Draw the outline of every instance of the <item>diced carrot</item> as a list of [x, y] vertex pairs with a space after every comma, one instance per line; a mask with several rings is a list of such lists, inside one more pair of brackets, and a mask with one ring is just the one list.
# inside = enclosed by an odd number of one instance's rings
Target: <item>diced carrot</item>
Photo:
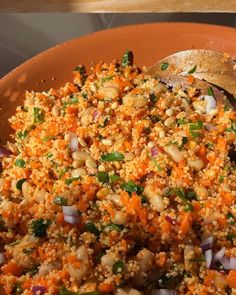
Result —
[[186, 212], [188, 213], [185, 213], [181, 222], [180, 229], [179, 233], [182, 235], [186, 235], [190, 229], [192, 225], [192, 213], [190, 212]]
[[224, 137], [220, 137], [218, 140], [217, 147], [220, 152], [224, 153], [226, 150], [227, 142], [225, 138]]
[[228, 283], [230, 288], [236, 288], [236, 270], [230, 270], [226, 278], [227, 283]]
[[221, 227], [225, 227], [227, 224], [227, 220], [225, 216], [221, 216], [223, 217], [219, 217], [217, 220], [219, 224]]
[[234, 195], [233, 197], [232, 193], [228, 192], [221, 192], [220, 195], [221, 193], [223, 203], [227, 205], [231, 205], [232, 204], [234, 200]]
[[195, 79], [192, 75], [189, 75], [187, 78], [188, 83], [192, 85], [194, 83]]
[[32, 168], [33, 169], [37, 169], [41, 167], [42, 166], [41, 163], [40, 163], [33, 161], [30, 163], [30, 165]]
[[128, 141], [126, 141], [125, 140], [124, 145], [126, 151], [130, 151], [132, 146], [132, 143]]
[[114, 287], [114, 285], [110, 283], [101, 283], [99, 286], [99, 291], [107, 293], [113, 291]]
[[159, 252], [158, 258], [156, 262], [157, 266], [161, 267], [160, 268], [164, 267], [164, 266], [166, 263], [166, 253], [165, 252], [161, 252], [160, 254]]
[[9, 274], [17, 276], [20, 276], [22, 272], [22, 268], [15, 262], [14, 261], [10, 261], [10, 262], [4, 265], [1, 269], [4, 274]]

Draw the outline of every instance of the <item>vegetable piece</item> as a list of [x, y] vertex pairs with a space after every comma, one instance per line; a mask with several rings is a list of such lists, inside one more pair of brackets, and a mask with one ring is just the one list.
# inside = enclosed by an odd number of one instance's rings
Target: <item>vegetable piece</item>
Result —
[[123, 161], [124, 159], [125, 158], [123, 154], [119, 152], [114, 152], [110, 153], [104, 154], [101, 156], [101, 161], [102, 161], [106, 162], [105, 161], [109, 162], [116, 161]]
[[34, 118], [34, 123], [42, 123], [44, 120], [44, 115], [41, 109], [37, 107], [35, 107], [33, 108]]
[[109, 223], [111, 224], [106, 225], [104, 229], [105, 232], [113, 231], [113, 230], [117, 231], [121, 231], [123, 228], [123, 226], [122, 225], [118, 225], [113, 223]]
[[208, 250], [212, 248], [214, 243], [214, 238], [213, 236], [209, 236], [209, 237], [203, 240], [200, 245], [203, 251], [204, 251]]
[[47, 219], [45, 219], [39, 218], [41, 219], [33, 220], [30, 226], [31, 229], [33, 233], [36, 237], [46, 237], [47, 233], [47, 230], [50, 224], [51, 224], [51, 220]]
[[[172, 188], [168, 194], [168, 196], [176, 195], [177, 196], [185, 203], [186, 206], [187, 204], [186, 211], [193, 211], [193, 206], [189, 199], [188, 198], [183, 190], [184, 189], [178, 188]], [[190, 196], [191, 198], [191, 193]]]
[[59, 291], [59, 295], [99, 295], [100, 293], [99, 291], [85, 292], [87, 293], [74, 292], [69, 290], [65, 287], [62, 287]]
[[89, 222], [85, 224], [85, 227], [86, 231], [87, 231], [94, 234], [94, 235], [98, 237], [100, 233], [99, 229], [97, 228], [93, 222]]
[[59, 195], [55, 197], [53, 201], [53, 203], [54, 203], [61, 206], [66, 206], [67, 204], [67, 199], [62, 196], [59, 196]]
[[75, 216], [79, 216], [79, 213], [76, 207], [72, 206], [62, 206], [63, 213], [64, 215]]
[[154, 103], [158, 101], [158, 100], [157, 96], [153, 93], [152, 92], [149, 96], [150, 101]]
[[123, 272], [125, 268], [125, 267], [124, 263], [120, 260], [117, 261], [113, 264], [112, 269], [113, 274], [119, 274]]
[[236, 288], [236, 270], [231, 270], [228, 274], [226, 278], [226, 280], [230, 288]]
[[126, 51], [123, 56], [122, 59], [121, 63], [123, 67], [130, 66], [134, 65], [133, 64], [133, 60], [134, 58], [133, 56], [133, 52], [129, 50], [126, 50]]
[[109, 175], [109, 178], [110, 182], [116, 183], [120, 178], [120, 176], [116, 174], [112, 174], [114, 175]]
[[201, 130], [203, 126], [203, 122], [200, 120], [198, 120], [197, 123], [190, 123], [189, 126], [190, 133], [193, 138], [199, 137], [201, 134], [200, 132], [196, 132], [196, 130]]
[[15, 283], [11, 293], [13, 295], [21, 295], [23, 292], [23, 290], [20, 283], [16, 283], [16, 285]]
[[23, 179], [18, 180], [16, 184], [16, 188], [21, 191], [22, 189], [22, 187], [23, 183], [28, 179], [25, 178], [21, 178]]
[[230, 132], [236, 132], [236, 121], [231, 120], [231, 127], [225, 129], [225, 131]]
[[165, 62], [163, 64], [162, 62], [161, 69], [162, 71], [167, 70], [168, 66], [169, 68], [169, 63]]
[[80, 73], [81, 75], [85, 75], [86, 71], [85, 67], [83, 65], [79, 65], [75, 67], [74, 71], [76, 71]]
[[70, 136], [70, 147], [71, 151], [78, 151], [78, 138], [76, 134], [75, 133], [71, 133]]
[[142, 186], [137, 185], [132, 181], [130, 180], [126, 183], [121, 184], [121, 188], [128, 192], [130, 196], [133, 192], [134, 192], [138, 194], [139, 195], [141, 195], [143, 193], [144, 189]]
[[214, 97], [215, 97], [212, 87], [209, 87], [207, 90], [208, 95]]
[[25, 168], [26, 163], [25, 160], [21, 159], [16, 159], [14, 165], [22, 168]]
[[80, 179], [80, 177], [73, 177], [75, 178], [70, 178], [65, 180], [65, 184], [68, 185], [69, 185], [74, 181], [76, 181]]
[[98, 181], [104, 183], [108, 183], [109, 182], [109, 178], [108, 173], [107, 173], [103, 171], [99, 171], [97, 175], [97, 177]]
[[192, 74], [196, 71], [197, 67], [197, 66], [196, 64], [193, 68], [188, 71], [188, 74]]
[[213, 254], [212, 250], [210, 249], [208, 250], [206, 250], [204, 254], [205, 255], [206, 263], [206, 267], [209, 268], [210, 268], [212, 262]]
[[22, 131], [20, 131], [16, 133], [16, 135], [19, 139], [24, 140], [27, 136], [29, 132], [26, 130]]
[[33, 286], [32, 291], [34, 295], [44, 295], [46, 291], [46, 288], [42, 286]]

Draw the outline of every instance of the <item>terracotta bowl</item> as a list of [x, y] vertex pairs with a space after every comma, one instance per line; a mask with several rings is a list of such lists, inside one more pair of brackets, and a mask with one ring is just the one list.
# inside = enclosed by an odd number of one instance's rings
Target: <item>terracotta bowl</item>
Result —
[[120, 58], [126, 49], [131, 49], [135, 55], [135, 63], [139, 66], [150, 66], [159, 59], [177, 51], [194, 48], [202, 48], [216, 50], [229, 53], [232, 57], [236, 57], [236, 29], [226, 27], [211, 25], [187, 23], [153, 23], [151, 24], [145, 24], [114, 28], [115, 29], [101, 31], [63, 43], [44, 52], [27, 61], [4, 77], [0, 81], [0, 115], [1, 121], [0, 138], [3, 142], [8, 139], [11, 132], [8, 123], [8, 118], [14, 113], [17, 106], [23, 103], [25, 90], [47, 90], [52, 87], [57, 88], [61, 86], [67, 81], [72, 80], [72, 71], [76, 65], [83, 64], [88, 67], [94, 62], [103, 61], [112, 61], [113, 59]]

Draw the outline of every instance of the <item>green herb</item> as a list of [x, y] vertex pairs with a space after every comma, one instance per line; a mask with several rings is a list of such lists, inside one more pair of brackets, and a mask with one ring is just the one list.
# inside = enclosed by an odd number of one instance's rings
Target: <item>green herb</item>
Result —
[[236, 134], [236, 121], [230, 120], [231, 122], [231, 127], [225, 129], [225, 131], [230, 132], [235, 132]]
[[121, 184], [121, 188], [128, 192], [130, 196], [131, 195], [132, 195], [133, 192], [138, 193], [136, 194], [141, 195], [143, 193], [144, 189], [142, 186], [137, 185], [132, 181], [130, 180], [126, 183]]
[[158, 101], [158, 100], [157, 96], [153, 93], [151, 93], [149, 97], [151, 102], [153, 102], [154, 103]]
[[93, 222], [89, 222], [85, 224], [85, 227], [86, 231], [87, 231], [94, 234], [94, 235], [98, 237], [100, 233], [99, 229], [97, 228]]
[[193, 209], [193, 205], [189, 202], [187, 203], [186, 204], [184, 208], [185, 213], [186, 212], [193, 211], [194, 207]]
[[21, 131], [16, 133], [16, 136], [20, 139], [22, 140], [26, 138], [28, 134], [28, 131], [26, 130], [22, 132]]
[[62, 196], [59, 195], [55, 197], [53, 201], [53, 203], [54, 203], [61, 206], [66, 206], [67, 204], [67, 199]]
[[230, 240], [231, 242], [236, 238], [236, 234], [228, 234], [227, 236], [227, 240]]
[[34, 248], [25, 248], [21, 251], [23, 251], [23, 253], [28, 255], [29, 254], [33, 253], [34, 252]]
[[149, 202], [147, 197], [145, 195], [141, 195], [141, 202], [142, 204], [147, 203]]
[[223, 183], [224, 179], [224, 176], [222, 175], [220, 175], [219, 180], [220, 183]]
[[189, 259], [189, 262], [204, 262], [205, 260], [205, 259], [203, 256], [198, 258]]
[[125, 266], [123, 262], [120, 260], [117, 261], [113, 264], [112, 269], [113, 274], [117, 274], [116, 275], [121, 273], [125, 270]]
[[18, 180], [16, 184], [16, 188], [19, 190], [22, 190], [22, 187], [23, 183], [28, 179], [25, 178], [21, 178], [23, 179]]
[[82, 178], [78, 177], [75, 177], [73, 178], [69, 178], [65, 180], [65, 184], [68, 185], [69, 185], [74, 181], [76, 181]]
[[198, 119], [197, 123], [190, 123], [189, 129], [192, 130], [201, 130], [203, 126], [203, 122], [199, 120]]
[[182, 137], [182, 144], [179, 146], [181, 150], [183, 148], [184, 146], [184, 145], [188, 143], [188, 138], [186, 137]]
[[75, 67], [74, 71], [76, 71], [80, 73], [81, 75], [85, 75], [86, 71], [85, 67], [83, 65], [79, 65]]
[[104, 229], [105, 232], [113, 231], [113, 230], [117, 231], [121, 231], [123, 228], [123, 226], [122, 225], [118, 225], [113, 223], [109, 223], [111, 224], [106, 225]]
[[114, 77], [115, 76], [110, 76], [102, 78], [101, 77], [101, 81], [102, 83], [108, 81], [112, 80]]
[[109, 182], [109, 178], [108, 173], [107, 173], [103, 171], [99, 171], [97, 175], [97, 177], [98, 181], [104, 183], [108, 183]]
[[51, 158], [53, 155], [50, 151], [47, 155], [47, 158]]
[[21, 241], [22, 240], [17, 240], [13, 242], [8, 245], [8, 246], [12, 247], [19, 244]]
[[228, 105], [225, 105], [224, 108], [225, 113], [226, 111], [230, 111], [231, 109], [232, 108]]
[[33, 108], [34, 116], [34, 123], [42, 123], [44, 120], [44, 115], [41, 109], [37, 107], [35, 107]]
[[102, 256], [106, 253], [105, 252], [104, 250], [101, 250], [98, 254], [95, 259], [97, 263], [100, 263], [101, 261]]
[[160, 121], [161, 119], [159, 115], [150, 115], [149, 117], [152, 123], [156, 123]]
[[50, 140], [54, 139], [54, 136], [47, 136], [43, 138], [42, 137], [43, 142], [46, 142]]
[[20, 283], [16, 283], [15, 285], [14, 283], [14, 286], [11, 292], [12, 295], [19, 295], [23, 294], [24, 290], [23, 292], [23, 288], [22, 288]]
[[16, 166], [24, 168], [26, 164], [25, 160], [21, 159], [16, 159], [15, 163], [13, 164]]
[[[193, 206], [191, 202], [189, 201], [191, 201], [193, 197], [193, 193], [195, 198], [196, 196], [194, 192], [190, 192], [186, 195], [183, 189], [181, 188], [173, 188], [169, 191], [168, 196], [176, 195], [177, 196], [184, 202], [185, 206], [184, 210], [187, 211], [193, 211]], [[190, 199], [187, 198], [192, 198]]]
[[99, 124], [98, 127], [102, 128], [106, 127], [109, 121], [110, 117], [108, 117], [110, 116], [106, 117], [103, 123], [104, 124]]
[[230, 212], [228, 212], [226, 216], [228, 220], [229, 218], [230, 220], [229, 224], [230, 223], [232, 225], [236, 223], [236, 221], [234, 215]]
[[65, 173], [69, 170], [69, 167], [63, 167], [60, 172], [59, 175], [59, 179], [61, 179]]
[[215, 145], [212, 143], [208, 143], [207, 142], [206, 147], [210, 149], [211, 148]]
[[134, 59], [132, 51], [128, 50], [127, 49], [122, 58], [122, 59], [121, 63], [123, 67], [130, 66], [134, 65], [133, 64], [133, 59]]
[[188, 71], [188, 74], [192, 74], [196, 71], [197, 67], [197, 65], [195, 65], [192, 69]]
[[114, 161], [123, 161], [125, 157], [124, 156], [122, 153], [118, 152], [113, 152], [111, 153], [103, 154], [101, 157], [101, 161], [111, 162]]
[[85, 101], [87, 98], [87, 93], [82, 93], [82, 96]]
[[74, 97], [72, 97], [70, 101], [64, 102], [63, 107], [64, 110], [67, 106], [74, 104], [78, 102], [78, 98]]
[[182, 119], [178, 119], [177, 122], [178, 125], [184, 125], [188, 123], [188, 121], [184, 118]]
[[47, 219], [45, 219], [39, 218], [41, 219], [33, 220], [30, 226], [31, 229], [33, 233], [36, 237], [46, 237], [47, 233], [47, 229], [51, 223], [51, 220]]
[[120, 176], [116, 174], [112, 174], [114, 175], [109, 175], [109, 180], [114, 183], [116, 183], [120, 178]]
[[85, 292], [82, 293], [78, 292], [74, 292], [67, 289], [66, 287], [62, 287], [59, 291], [58, 295], [100, 295], [100, 292], [99, 291]]
[[193, 191], [189, 191], [187, 194], [186, 198], [189, 200], [197, 200], [197, 194]]
[[165, 62], [166, 63], [162, 63], [161, 68], [162, 71], [167, 70], [168, 66], [169, 68], [169, 63]]
[[207, 90], [208, 95], [211, 96], [215, 97], [212, 87], [209, 87]]

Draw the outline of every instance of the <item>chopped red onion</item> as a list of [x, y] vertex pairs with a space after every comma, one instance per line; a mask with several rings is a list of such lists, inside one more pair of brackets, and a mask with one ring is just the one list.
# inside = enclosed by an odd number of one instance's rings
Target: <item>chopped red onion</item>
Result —
[[209, 236], [209, 237], [203, 240], [200, 245], [203, 251], [204, 251], [208, 250], [212, 248], [214, 242], [214, 238], [213, 236]]
[[217, 129], [215, 126], [209, 123], [205, 123], [204, 125], [207, 130], [209, 131], [213, 131]]
[[177, 221], [169, 216], [167, 214], [165, 217], [166, 221], [167, 221], [173, 225], [176, 225]]
[[149, 173], [145, 176], [149, 179], [154, 177], [154, 172], [149, 172]]
[[70, 147], [71, 151], [78, 151], [78, 138], [76, 134], [75, 133], [71, 133], [70, 136]]
[[207, 268], [210, 268], [212, 262], [213, 254], [212, 250], [210, 249], [208, 250], [206, 250], [204, 254], [205, 256], [206, 264]]
[[205, 95], [204, 98], [204, 99], [207, 103], [206, 106], [206, 112], [207, 114], [211, 112], [209, 111], [216, 109], [216, 101], [214, 97], [209, 95]]
[[96, 109], [93, 113], [93, 120], [96, 121], [97, 121], [100, 116], [101, 116], [101, 112], [97, 110]]
[[222, 248], [222, 249], [217, 252], [214, 256], [214, 261], [220, 261], [220, 258], [221, 260], [224, 256], [225, 252], [225, 247]]
[[154, 289], [151, 291], [151, 295], [176, 295], [177, 293], [177, 291], [168, 289]]
[[231, 271], [232, 270], [236, 270], [236, 257], [230, 257], [229, 262]]
[[12, 152], [4, 147], [0, 146], [0, 158], [11, 155], [12, 153]]
[[34, 295], [44, 295], [46, 291], [46, 288], [42, 286], [33, 286], [32, 291]]
[[68, 215], [64, 215], [64, 221], [70, 224], [78, 224], [80, 221], [78, 216]]
[[227, 270], [230, 269], [230, 259], [226, 257], [224, 257], [219, 260], [223, 267], [223, 268]]
[[64, 215], [75, 216], [79, 216], [77, 208], [73, 206], [62, 206], [63, 213]]
[[158, 154], [158, 151], [156, 147], [152, 147], [154, 148], [151, 148], [151, 156], [154, 157]]
[[5, 254], [4, 253], [0, 253], [0, 265], [4, 263], [5, 261]]

